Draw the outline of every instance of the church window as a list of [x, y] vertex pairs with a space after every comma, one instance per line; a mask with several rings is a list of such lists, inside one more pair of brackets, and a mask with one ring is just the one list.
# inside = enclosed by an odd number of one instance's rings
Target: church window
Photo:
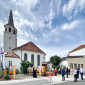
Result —
[[9, 32], [11, 32], [11, 28], [9, 28]]
[[31, 57], [31, 61], [34, 65], [34, 54], [32, 54]]
[[7, 28], [5, 28], [5, 32], [7, 32]]
[[37, 66], [40, 66], [40, 55], [38, 55], [37, 58]]
[[24, 56], [24, 61], [28, 60], [27, 59], [27, 53], [25, 53]]
[[9, 61], [9, 66], [12, 66], [12, 61]]
[[14, 35], [15, 34], [15, 30], [13, 30]]
[[11, 47], [8, 48], [11, 49]]

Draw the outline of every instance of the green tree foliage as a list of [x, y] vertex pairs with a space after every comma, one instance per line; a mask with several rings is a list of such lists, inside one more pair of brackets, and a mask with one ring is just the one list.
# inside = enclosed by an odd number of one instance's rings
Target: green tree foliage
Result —
[[52, 63], [52, 67], [55, 68], [57, 68], [58, 67], [60, 62], [61, 62], [61, 58], [59, 56], [55, 55], [54, 57], [53, 55], [50, 59], [51, 63]]
[[21, 69], [22, 73], [25, 73], [23, 74], [27, 73], [27, 70], [30, 65], [32, 68], [33, 65], [34, 64], [28, 61], [22, 61], [21, 64]]

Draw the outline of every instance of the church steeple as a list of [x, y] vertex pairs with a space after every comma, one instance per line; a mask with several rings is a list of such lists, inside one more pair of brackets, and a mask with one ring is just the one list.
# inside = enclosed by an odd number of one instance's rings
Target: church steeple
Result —
[[11, 8], [10, 13], [8, 21], [8, 24], [12, 26], [14, 26], [13, 17], [12, 13], [12, 9]]

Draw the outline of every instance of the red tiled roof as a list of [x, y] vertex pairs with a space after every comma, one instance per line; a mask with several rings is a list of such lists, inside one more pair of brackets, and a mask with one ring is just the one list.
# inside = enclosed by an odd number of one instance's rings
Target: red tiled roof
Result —
[[33, 42], [29, 42], [25, 44], [13, 49], [14, 50], [19, 49], [32, 51], [44, 53], [45, 54], [42, 50], [37, 47]]
[[69, 53], [79, 50], [83, 48], [85, 48], [85, 45], [80, 45], [80, 46], [76, 48], [69, 52]]
[[13, 53], [9, 52], [8, 53], [4, 55], [7, 57], [11, 57], [18, 58], [20, 57], [16, 54], [12, 52]]

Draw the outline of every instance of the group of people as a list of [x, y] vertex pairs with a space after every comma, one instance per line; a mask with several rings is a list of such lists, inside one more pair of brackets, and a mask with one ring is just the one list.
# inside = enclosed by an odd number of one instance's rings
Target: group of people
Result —
[[[84, 71], [82, 67], [80, 68], [82, 69], [76, 68], [74, 70], [74, 82], [77, 82], [77, 78], [79, 78], [79, 72], [81, 76], [81, 80], [83, 80], [83, 73]], [[65, 70], [62, 66], [61, 75], [62, 73], [62, 81], [66, 80], [65, 79], [65, 75], [66, 73], [66, 78], [68, 78], [69, 73], [69, 69], [67, 67], [65, 72]]]
[[83, 72], [84, 72], [83, 68], [79, 69], [80, 68], [75, 68], [74, 71], [74, 82], [77, 82], [77, 78], [79, 78], [79, 72], [81, 76], [81, 80], [83, 80]]

